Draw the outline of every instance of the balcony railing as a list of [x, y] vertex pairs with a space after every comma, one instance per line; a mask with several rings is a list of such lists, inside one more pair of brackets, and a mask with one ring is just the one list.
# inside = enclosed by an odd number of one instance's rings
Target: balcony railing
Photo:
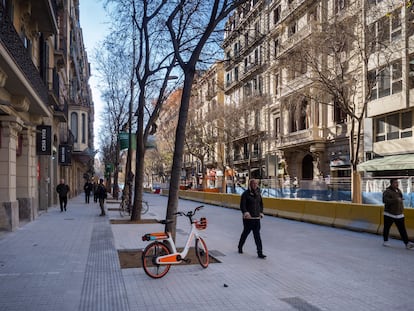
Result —
[[324, 135], [324, 130], [317, 127], [312, 127], [314, 128], [310, 128], [290, 133], [282, 136], [281, 139], [279, 146], [281, 148], [286, 147], [290, 147], [299, 145], [304, 144], [308, 144], [314, 142], [320, 142], [325, 140]]
[[4, 10], [3, 4], [0, 4], [0, 44], [4, 46], [15, 63], [20, 69], [27, 80], [45, 105], [48, 101], [48, 93], [47, 88], [41, 78], [38, 70], [34, 64], [9, 18]]

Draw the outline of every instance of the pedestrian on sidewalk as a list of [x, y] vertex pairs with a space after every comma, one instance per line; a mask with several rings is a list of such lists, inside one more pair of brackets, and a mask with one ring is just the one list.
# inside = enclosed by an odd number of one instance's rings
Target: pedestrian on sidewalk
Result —
[[92, 189], [94, 197], [94, 201], [95, 203], [98, 202], [98, 196], [97, 194], [98, 184], [95, 180], [93, 184], [93, 189]]
[[263, 210], [263, 203], [262, 198], [258, 184], [255, 179], [251, 179], [249, 183], [249, 188], [243, 192], [241, 198], [240, 207], [243, 217], [243, 230], [239, 242], [238, 247], [238, 251], [241, 255], [243, 252], [243, 246], [247, 238], [252, 230], [257, 250], [258, 257], [262, 259], [266, 258], [266, 255], [263, 254], [261, 237], [260, 232], [261, 225], [260, 220], [264, 217]]
[[85, 197], [85, 203], [89, 204], [90, 200], [90, 196], [93, 186], [93, 185], [88, 179], [85, 183], [84, 187]]
[[69, 186], [66, 184], [64, 179], [61, 179], [60, 183], [56, 188], [56, 190], [59, 195], [59, 200], [61, 212], [66, 211], [67, 209], [67, 202], [68, 198], [67, 196], [70, 190]]
[[103, 180], [102, 177], [99, 181], [99, 183], [96, 190], [96, 194], [99, 201], [100, 209], [101, 207], [101, 212], [100, 216], [105, 216], [105, 208], [104, 206], [105, 200], [107, 197], [107, 193], [105, 185], [103, 184]]
[[384, 212], [383, 215], [384, 220], [383, 235], [383, 246], [389, 246], [388, 238], [390, 229], [393, 223], [396, 225], [402, 239], [407, 249], [414, 248], [414, 244], [409, 241], [405, 225], [405, 218], [403, 213], [404, 209], [403, 202], [403, 196], [401, 191], [398, 187], [398, 179], [390, 179], [390, 185], [383, 193]]

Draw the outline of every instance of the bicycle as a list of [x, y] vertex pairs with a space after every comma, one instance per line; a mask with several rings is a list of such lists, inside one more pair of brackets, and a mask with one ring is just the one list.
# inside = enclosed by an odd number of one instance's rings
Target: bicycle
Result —
[[[189, 219], [191, 226], [184, 249], [179, 253], [170, 233], [165, 231], [161, 232], [147, 233], [141, 237], [143, 241], [154, 241], [145, 247], [142, 253], [142, 266], [145, 272], [149, 277], [156, 278], [160, 278], [166, 275], [172, 265], [184, 262], [190, 263], [190, 259], [185, 259], [189, 252], [191, 243], [194, 237], [195, 239], [195, 251], [199, 264], [204, 268], [208, 268], [209, 260], [208, 249], [204, 240], [200, 235], [200, 231], [207, 228], [207, 219], [201, 216], [200, 220], [193, 220], [194, 215], [204, 206], [198, 206], [192, 211], [175, 213], [175, 215], [181, 216], [185, 216]], [[173, 220], [163, 220], [158, 222], [164, 225], [171, 222]]]
[[[119, 208], [120, 216], [123, 217], [127, 214], [130, 216], [131, 215], [131, 211], [128, 205], [128, 200], [125, 195], [123, 195]], [[149, 209], [149, 205], [147, 201], [140, 201], [142, 202], [142, 206], [141, 213], [143, 215], [147, 213]]]

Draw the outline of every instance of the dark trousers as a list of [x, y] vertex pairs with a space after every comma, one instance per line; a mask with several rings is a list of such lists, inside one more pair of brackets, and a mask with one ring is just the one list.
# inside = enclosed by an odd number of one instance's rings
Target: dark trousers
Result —
[[66, 211], [67, 201], [67, 196], [63, 196], [65, 197], [59, 197], [60, 207], [61, 211], [65, 211], [64, 210]]
[[260, 233], [261, 224], [260, 223], [260, 219], [243, 219], [243, 226], [244, 228], [242, 233], [240, 239], [238, 246], [239, 249], [243, 249], [242, 248], [247, 238], [251, 231], [253, 231], [253, 234], [258, 254], [262, 254], [262, 243]]
[[91, 193], [87, 192], [85, 194], [85, 203], [89, 203], [90, 201], [90, 194]]
[[101, 210], [101, 215], [105, 215], [104, 201], [106, 201], [102, 198], [99, 198], [99, 203]]
[[407, 233], [405, 226], [405, 218], [395, 218], [384, 215], [384, 220], [383, 237], [384, 241], [388, 241], [389, 232], [391, 227], [393, 223], [395, 223], [402, 239], [406, 245], [409, 241]]

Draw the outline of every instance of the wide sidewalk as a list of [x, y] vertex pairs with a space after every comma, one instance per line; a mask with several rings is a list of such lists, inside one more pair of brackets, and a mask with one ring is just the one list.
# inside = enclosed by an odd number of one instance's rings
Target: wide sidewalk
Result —
[[[140, 239], [143, 233], [164, 228], [158, 224], [111, 224], [109, 219], [121, 217], [117, 211], [108, 211], [108, 217], [99, 217], [99, 209], [96, 203], [85, 204], [82, 196], [70, 199], [67, 212], [61, 213], [59, 208], [53, 207], [33, 221], [13, 232], [0, 235], [0, 310], [60, 310], [283, 310], [414, 310], [414, 251], [406, 250], [400, 240], [392, 240], [389, 248], [382, 247], [381, 236], [338, 229], [266, 216], [262, 222], [262, 236], [265, 253], [268, 257], [264, 260], [257, 258], [253, 238], [249, 236], [242, 255], [237, 253], [237, 244], [241, 231], [241, 212], [207, 204], [199, 215], [208, 217], [208, 227], [204, 235], [211, 254], [221, 263], [211, 263], [206, 270], [197, 264], [172, 266], [168, 274], [161, 279], [150, 279], [141, 268], [120, 269], [117, 250], [126, 249], [141, 249], [147, 244]], [[165, 218], [167, 198], [156, 194], [145, 194], [144, 198], [149, 201], [150, 210], [143, 218]], [[177, 232], [177, 244], [183, 247], [188, 227], [185, 217], [179, 217]], [[179, 210], [186, 211], [201, 204], [180, 199]]]

